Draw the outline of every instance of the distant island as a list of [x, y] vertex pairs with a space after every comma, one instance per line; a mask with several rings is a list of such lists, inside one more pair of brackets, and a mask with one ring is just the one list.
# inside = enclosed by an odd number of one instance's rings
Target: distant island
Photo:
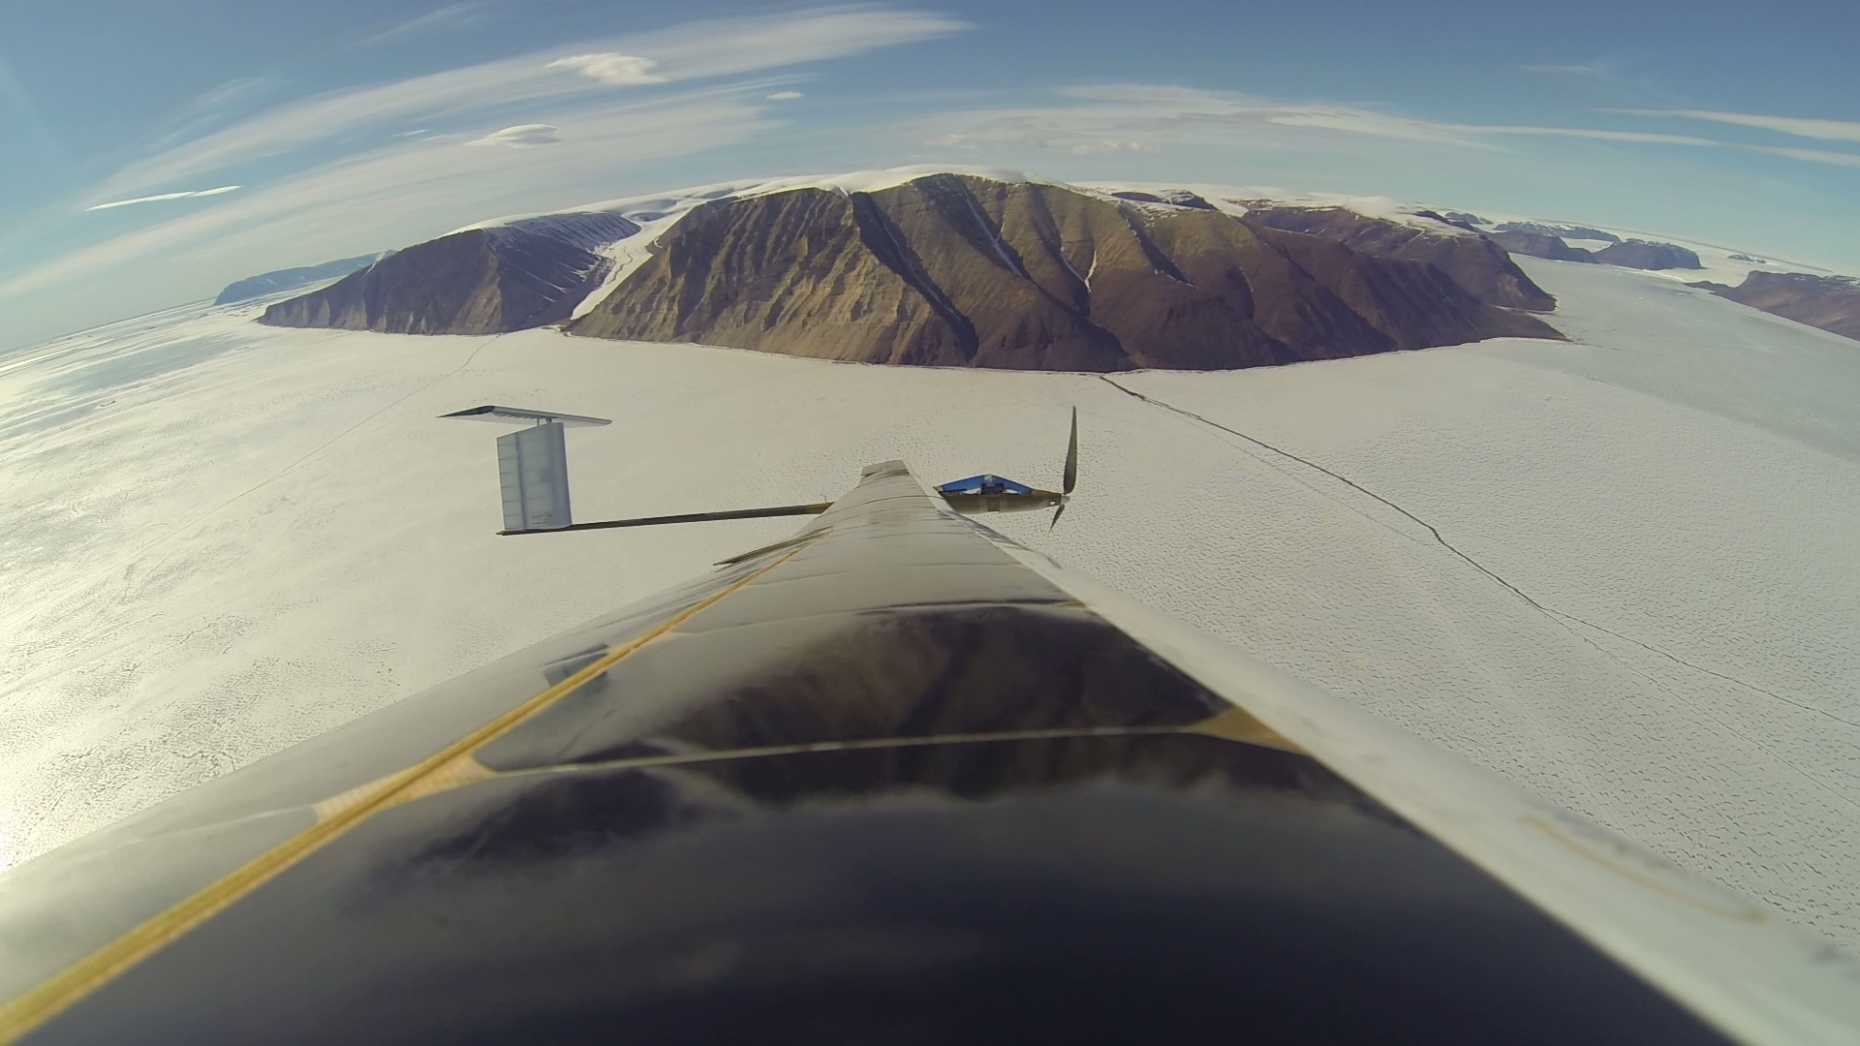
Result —
[[215, 299], [214, 305], [226, 305], [295, 289], [326, 280], [342, 277], [372, 264], [382, 257], [383, 253], [374, 253], [308, 266], [276, 270], [239, 280], [225, 287]]
[[1498, 233], [1527, 233], [1565, 238], [1586, 239], [1612, 243], [1623, 242], [1620, 236], [1608, 231], [1588, 226], [1517, 221], [1500, 223], [1492, 227]]
[[[1549, 226], [1533, 223], [1503, 223], [1488, 235], [1509, 252], [1552, 260], [1604, 264], [1647, 270], [1702, 269], [1703, 265], [1696, 252], [1673, 244], [1637, 239], [1622, 239], [1595, 229]], [[1563, 237], [1573, 231], [1593, 235], [1573, 236], [1578, 239], [1603, 240], [1609, 245], [1596, 251], [1567, 244]]]

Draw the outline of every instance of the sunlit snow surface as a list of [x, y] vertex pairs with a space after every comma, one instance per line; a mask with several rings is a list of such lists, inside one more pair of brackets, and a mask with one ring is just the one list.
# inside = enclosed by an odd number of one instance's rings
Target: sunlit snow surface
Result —
[[1852, 946], [1860, 936], [1860, 346], [1640, 272], [1525, 259], [1527, 270], [1563, 302], [1557, 320], [1577, 344], [1513, 341], [1234, 373], [1113, 375], [1142, 400], [1094, 376], [912, 370], [812, 362], [737, 351], [606, 342], [535, 331], [484, 339], [274, 329], [250, 322], [259, 307], [178, 310], [75, 336], [0, 360], [0, 576], [0, 864], [19, 861], [187, 787], [792, 532], [792, 521], [772, 520], [500, 540], [491, 432], [434, 415], [491, 401], [615, 417], [615, 425], [569, 436], [579, 519], [830, 499], [853, 484], [863, 463], [902, 456], [930, 483], [987, 470], [1046, 485], [1057, 481], [1068, 405], [1080, 407], [1081, 490], [1056, 532], [1032, 515], [988, 521], [1023, 542], [1393, 720]]

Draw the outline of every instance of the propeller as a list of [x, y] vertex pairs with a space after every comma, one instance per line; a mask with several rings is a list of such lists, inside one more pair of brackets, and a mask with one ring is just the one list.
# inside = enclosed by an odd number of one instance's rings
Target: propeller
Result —
[[1062, 497], [1049, 524], [1049, 531], [1053, 529], [1065, 509], [1069, 496], [1076, 487], [1078, 466], [1078, 448], [1077, 411], [1075, 405], [1072, 410], [1069, 439], [1062, 476]]

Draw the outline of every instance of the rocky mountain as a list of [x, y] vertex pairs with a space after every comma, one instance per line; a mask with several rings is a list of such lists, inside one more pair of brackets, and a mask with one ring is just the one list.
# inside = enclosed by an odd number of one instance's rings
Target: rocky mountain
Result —
[[370, 265], [383, 255], [376, 253], [322, 263], [318, 265], [282, 269], [246, 278], [227, 285], [215, 299], [214, 305], [226, 305], [294, 289], [314, 283], [343, 276]]
[[1183, 190], [1168, 191], [1160, 194], [1141, 191], [1126, 191], [1112, 191], [1114, 197], [1132, 202], [1160, 204], [1203, 210], [1215, 210], [1213, 204], [1197, 194]]
[[260, 321], [275, 326], [324, 327], [415, 334], [477, 334], [506, 332], [566, 320], [577, 304], [600, 284], [609, 263], [598, 249], [639, 231], [636, 222], [606, 212], [572, 212], [457, 232], [392, 253], [329, 286], [267, 308]]
[[1560, 225], [1527, 221], [1498, 223], [1493, 228], [1496, 233], [1526, 233], [1541, 236], [1597, 240], [1613, 244], [1621, 242], [1621, 237], [1605, 230], [1577, 225]]
[[1596, 262], [1595, 253], [1585, 249], [1569, 246], [1559, 235], [1518, 229], [1489, 233], [1491, 240], [1508, 252], [1554, 260], [1580, 262]]
[[1860, 341], [1860, 280], [1850, 277], [1752, 271], [1737, 288], [1718, 283], [1702, 282], [1692, 284], [1734, 301]]
[[1474, 222], [1469, 221], [1464, 218], [1458, 218], [1432, 210], [1424, 209], [1419, 209], [1411, 212], [1414, 217], [1429, 220], [1460, 229], [1467, 232], [1477, 233], [1481, 231]]
[[1529, 279], [1501, 246], [1480, 235], [1463, 235], [1467, 230], [1429, 212], [1423, 213], [1448, 227], [1433, 233], [1415, 225], [1367, 216], [1342, 207], [1317, 208], [1277, 206], [1251, 200], [1243, 219], [1251, 225], [1323, 237], [1375, 256], [1429, 264], [1443, 272], [1474, 297], [1489, 304], [1539, 311], [1553, 311], [1556, 300]]
[[1703, 267], [1697, 254], [1691, 250], [1671, 244], [1634, 239], [1628, 239], [1594, 252], [1594, 260], [1600, 263], [1649, 270], [1684, 269], [1699, 269]]
[[1224, 369], [1459, 343], [1499, 336], [1560, 337], [1539, 319], [1480, 301], [1434, 264], [1370, 253], [1336, 240], [1249, 223], [1189, 200], [1133, 200], [1052, 185], [937, 173], [869, 191], [813, 187], [720, 199], [698, 206], [661, 233], [649, 255], [568, 331], [584, 336], [726, 345], [794, 355], [878, 363], [1094, 371], [1144, 367]]
[[1449, 210], [1444, 212], [1443, 217], [1448, 221], [1466, 227], [1475, 228], [1489, 224], [1487, 219], [1471, 212]]
[[[1528, 222], [1511, 222], [1497, 225], [1489, 238], [1509, 252], [1554, 260], [1606, 264], [1647, 270], [1702, 269], [1701, 260], [1695, 252], [1672, 244], [1636, 239], [1623, 240], [1600, 230], [1577, 226], [1553, 226]], [[1562, 237], [1566, 235], [1582, 239], [1609, 239], [1609, 246], [1593, 251], [1568, 245]]]

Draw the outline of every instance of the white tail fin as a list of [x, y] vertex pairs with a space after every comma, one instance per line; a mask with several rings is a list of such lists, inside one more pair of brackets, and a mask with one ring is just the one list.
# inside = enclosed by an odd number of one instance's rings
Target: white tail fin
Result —
[[497, 451], [504, 530], [553, 530], [568, 527], [572, 522], [565, 443], [565, 426], [560, 422], [548, 422], [497, 437]]

